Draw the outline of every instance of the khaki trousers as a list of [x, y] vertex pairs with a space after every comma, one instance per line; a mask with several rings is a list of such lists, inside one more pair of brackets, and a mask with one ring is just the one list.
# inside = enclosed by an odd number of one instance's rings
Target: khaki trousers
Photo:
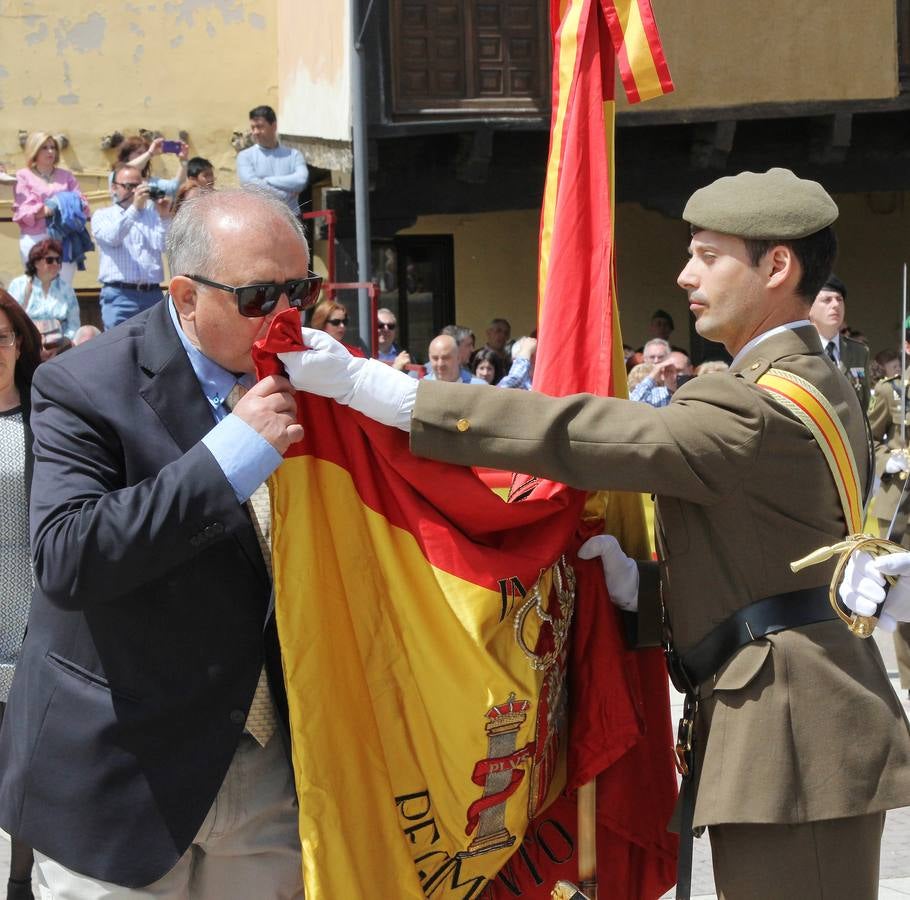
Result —
[[132, 889], [83, 876], [36, 852], [40, 900], [212, 900], [300, 900], [304, 897], [298, 823], [298, 810], [291, 768], [284, 752], [280, 736], [276, 733], [263, 749], [248, 734], [243, 736], [215, 801], [195, 839], [171, 871], [152, 884], [142, 888]]
[[861, 816], [793, 825], [729, 824], [708, 827], [718, 900], [867, 900], [878, 898], [880, 848], [885, 816], [883, 812]]

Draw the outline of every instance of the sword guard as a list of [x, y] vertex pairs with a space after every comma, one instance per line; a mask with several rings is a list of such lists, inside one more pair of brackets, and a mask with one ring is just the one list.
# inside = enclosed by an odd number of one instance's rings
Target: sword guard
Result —
[[[866, 552], [875, 557], [905, 551], [904, 547], [890, 540], [860, 533], [850, 535], [844, 540], [832, 545], [820, 548], [812, 553], [790, 564], [791, 570], [795, 573], [807, 567], [825, 562], [837, 554], [839, 557], [832, 576], [829, 588], [829, 602], [836, 613], [854, 635], [864, 639], [871, 637], [878, 620], [877, 616], [861, 616], [851, 610], [841, 602], [838, 592], [848, 561], [853, 554], [860, 551]], [[886, 575], [886, 580], [892, 585], [896, 579]]]

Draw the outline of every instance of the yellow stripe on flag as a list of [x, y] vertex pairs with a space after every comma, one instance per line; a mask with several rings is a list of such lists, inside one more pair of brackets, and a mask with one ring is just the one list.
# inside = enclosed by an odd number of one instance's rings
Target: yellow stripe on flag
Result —
[[616, 7], [620, 14], [625, 42], [628, 64], [632, 72], [641, 101], [664, 95], [665, 91], [661, 85], [651, 49], [641, 16], [641, 11], [637, 0], [617, 0]]
[[585, 0], [570, 0], [571, 7], [563, 18], [559, 31], [559, 38], [556, 49], [558, 56], [558, 102], [553, 121], [542, 208], [541, 231], [539, 255], [538, 302], [538, 321], [544, 304], [553, 232], [555, 223], [559, 180], [558, 176], [562, 161], [562, 152], [565, 133], [566, 113], [579, 50], [578, 37], [580, 18]]

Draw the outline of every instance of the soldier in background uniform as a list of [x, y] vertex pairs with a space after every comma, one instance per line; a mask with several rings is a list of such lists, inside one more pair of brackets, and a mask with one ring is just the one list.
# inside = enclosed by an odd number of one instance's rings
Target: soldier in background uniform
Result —
[[[910, 549], [910, 486], [904, 490], [910, 467], [910, 458], [907, 451], [907, 442], [910, 437], [910, 412], [904, 408], [905, 380], [910, 382], [910, 366], [903, 379], [898, 375], [880, 380], [875, 386], [869, 411], [870, 424], [876, 447], [876, 472], [881, 483], [873, 501], [873, 511], [878, 521], [880, 535], [891, 539]], [[910, 623], [900, 623], [894, 633], [895, 648], [902, 690], [910, 691]], [[908, 352], [910, 352], [910, 328], [904, 333]]]
[[831, 274], [817, 295], [809, 313], [809, 318], [820, 334], [825, 351], [851, 383], [856, 391], [864, 410], [868, 408], [870, 397], [870, 352], [866, 345], [841, 333], [845, 317], [846, 286], [840, 278]]

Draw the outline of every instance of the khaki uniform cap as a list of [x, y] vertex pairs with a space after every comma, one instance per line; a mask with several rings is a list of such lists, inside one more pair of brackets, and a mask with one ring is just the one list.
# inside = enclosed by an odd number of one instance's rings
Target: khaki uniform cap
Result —
[[721, 178], [694, 193], [685, 207], [683, 219], [694, 227], [754, 240], [798, 239], [815, 233], [832, 224], [838, 218], [838, 207], [824, 188], [817, 182], [799, 178], [789, 169], [773, 168], [764, 173], [745, 172]]

